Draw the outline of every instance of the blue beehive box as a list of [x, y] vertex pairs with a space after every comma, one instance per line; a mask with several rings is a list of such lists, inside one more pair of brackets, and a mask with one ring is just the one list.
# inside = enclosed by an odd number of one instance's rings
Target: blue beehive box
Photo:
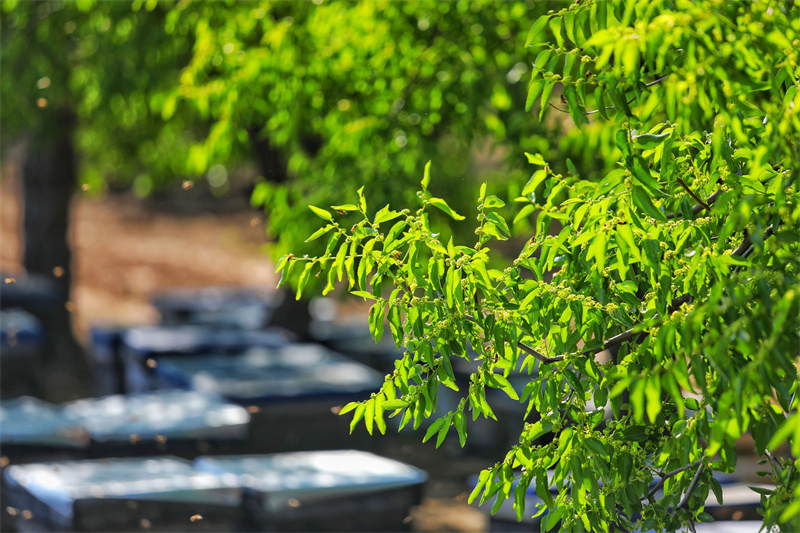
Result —
[[64, 405], [63, 412], [66, 418], [85, 427], [91, 438], [91, 454], [96, 457], [116, 455], [139, 455], [166, 453], [192, 457], [213, 451], [229, 451], [232, 447], [248, 438], [250, 414], [242, 407], [216, 396], [196, 392], [175, 390], [133, 395], [114, 395], [96, 399], [79, 400]]
[[275, 310], [282, 300], [284, 294], [253, 287], [206, 287], [190, 289], [176, 289], [162, 292], [152, 297], [152, 303], [160, 312], [163, 325], [177, 325], [186, 324], [247, 329], [260, 329], [268, 324]]
[[251, 528], [260, 531], [398, 531], [405, 529], [404, 523], [411, 507], [420, 503], [424, 484], [428, 477], [425, 472], [409, 465], [365, 452], [349, 450], [300, 452], [269, 455], [218, 457], [203, 457], [195, 461], [196, 469], [221, 475], [235, 475], [244, 489], [245, 509]]
[[236, 356], [211, 354], [191, 357], [186, 356], [161, 358], [155, 370], [163, 385], [217, 394], [248, 407], [252, 417], [251, 429], [254, 451], [280, 451], [318, 448], [321, 440], [328, 447], [353, 447], [355, 441], [350, 439], [348, 421], [332, 412], [333, 408], [351, 401], [366, 399], [383, 385], [383, 377], [376, 371], [315, 344], [294, 344], [272, 349], [253, 349]]
[[24, 531], [188, 531], [193, 530], [216, 531], [234, 531], [242, 521], [241, 490], [235, 478], [197, 471], [188, 461], [170, 457], [135, 459], [110, 459], [34, 464], [9, 467], [4, 473], [7, 495], [6, 505], [16, 509], [17, 529]]
[[29, 313], [18, 308], [0, 310], [0, 364], [1, 392], [3, 397], [10, 397], [33, 393], [35, 389], [35, 372], [39, 365], [39, 359], [46, 346], [46, 339], [44, 329], [39, 320]]
[[126, 392], [132, 393], [153, 390], [157, 385], [152, 371], [161, 357], [188, 355], [212, 351], [222, 354], [235, 354], [252, 347], [264, 347], [271, 348], [283, 346], [291, 339], [291, 334], [281, 329], [269, 329], [256, 331], [186, 325], [184, 326], [139, 327], [127, 329], [122, 336], [120, 350], [124, 368]]
[[0, 405], [0, 442], [2, 446], [2, 452], [12, 463], [33, 461], [45, 457], [78, 458], [88, 453], [89, 443], [89, 434], [80, 423], [66, 417], [59, 408], [35, 398], [23, 397], [16, 399], [3, 401]]

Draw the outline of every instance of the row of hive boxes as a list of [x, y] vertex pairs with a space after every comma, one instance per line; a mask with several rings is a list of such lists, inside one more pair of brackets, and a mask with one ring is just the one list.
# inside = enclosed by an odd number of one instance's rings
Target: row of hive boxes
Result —
[[196, 529], [210, 531], [395, 531], [403, 529], [411, 507], [419, 504], [427, 474], [414, 467], [363, 451], [339, 450], [262, 455], [198, 457], [194, 462], [170, 456], [70, 461], [8, 466], [3, 473], [3, 519], [20, 531], [186, 531]]

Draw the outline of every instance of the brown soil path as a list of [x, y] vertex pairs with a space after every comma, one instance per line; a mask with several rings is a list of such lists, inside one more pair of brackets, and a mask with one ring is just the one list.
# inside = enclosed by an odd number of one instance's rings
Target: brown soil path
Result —
[[[274, 287], [277, 281], [272, 264], [260, 249], [266, 242], [260, 215], [245, 208], [240, 212], [220, 214], [209, 211], [192, 216], [171, 214], [165, 210], [151, 208], [129, 195], [117, 195], [95, 200], [79, 195], [75, 200], [72, 209], [71, 241], [73, 250], [74, 287], [72, 297], [76, 331], [84, 339], [88, 327], [94, 323], [133, 324], [153, 323], [157, 317], [148, 302], [152, 293], [168, 288], [210, 286], [245, 286]], [[21, 204], [13, 176], [2, 180], [0, 187], [0, 270], [18, 274], [21, 270]]]

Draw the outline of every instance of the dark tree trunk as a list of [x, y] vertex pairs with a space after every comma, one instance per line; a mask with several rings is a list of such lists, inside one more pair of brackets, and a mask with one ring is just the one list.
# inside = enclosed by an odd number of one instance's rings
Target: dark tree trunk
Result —
[[284, 183], [287, 179], [287, 169], [280, 151], [272, 147], [268, 139], [256, 128], [248, 128], [248, 134], [253, 153], [260, 172], [264, 179], [270, 182], [277, 183]]
[[54, 305], [30, 309], [44, 324], [48, 337], [48, 344], [37, 380], [37, 395], [51, 401], [62, 401], [89, 395], [92, 387], [91, 368], [85, 354], [75, 339], [69, 307], [72, 275], [70, 247], [68, 241], [69, 214], [71, 201], [77, 182], [77, 172], [73, 137], [76, 117], [69, 111], [52, 111], [46, 128], [33, 138], [28, 148], [23, 168], [24, 234], [24, 266], [28, 273], [54, 277], [59, 290], [58, 302]]

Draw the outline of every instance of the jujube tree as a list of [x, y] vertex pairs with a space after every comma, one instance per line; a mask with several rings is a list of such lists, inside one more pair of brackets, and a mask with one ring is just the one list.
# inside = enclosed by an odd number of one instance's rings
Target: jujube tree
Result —
[[[386, 319], [395, 342], [406, 350], [377, 394], [341, 409], [370, 430], [386, 430], [386, 415], [417, 428], [425, 417], [437, 416], [425, 435], [441, 443], [451, 429], [465, 442], [468, 417], [495, 417], [485, 394], [487, 388], [501, 389], [539, 415], [503, 459], [483, 472], [469, 500], [496, 498], [495, 509], [512, 497], [519, 517], [547, 512], [543, 527], [571, 530], [671, 530], [711, 518], [702, 510], [709, 494], [722, 495], [714, 472], [733, 472], [737, 461], [736, 440], [748, 433], [776, 489], [761, 489], [765, 525], [800, 529], [798, 370], [800, 343], [800, 8], [791, 2], [649, 1], [580, 1], [536, 19], [527, 35], [534, 63], [527, 104], [563, 110], [597, 150], [602, 170], [582, 177], [572, 163], [556, 169], [539, 153], [527, 154], [535, 170], [517, 199], [517, 217], [531, 217], [535, 230], [508, 268], [495, 269], [493, 248], [511, 234], [503, 200], [480, 190], [474, 242], [445, 241], [428, 213], [441, 210], [458, 222], [466, 218], [428, 190], [437, 163], [425, 167], [418, 210], [368, 205], [361, 189], [352, 203], [311, 208], [325, 223], [311, 238], [327, 238], [326, 253], [317, 257], [284, 256], [277, 267], [302, 290], [312, 276], [327, 278], [326, 292], [346, 278], [351, 293], [373, 302], [368, 322], [376, 340], [382, 337]], [[463, 396], [453, 412], [437, 412], [437, 391], [445, 385]], [[467, 388], [457, 386], [451, 363], [461, 356], [473, 366]], [[533, 482], [544, 507], [525, 510], [524, 493]], [[514, 390], [507, 378], [511, 372], [526, 372], [531, 379], [523, 391]], [[563, 103], [549, 104], [554, 91]]]

